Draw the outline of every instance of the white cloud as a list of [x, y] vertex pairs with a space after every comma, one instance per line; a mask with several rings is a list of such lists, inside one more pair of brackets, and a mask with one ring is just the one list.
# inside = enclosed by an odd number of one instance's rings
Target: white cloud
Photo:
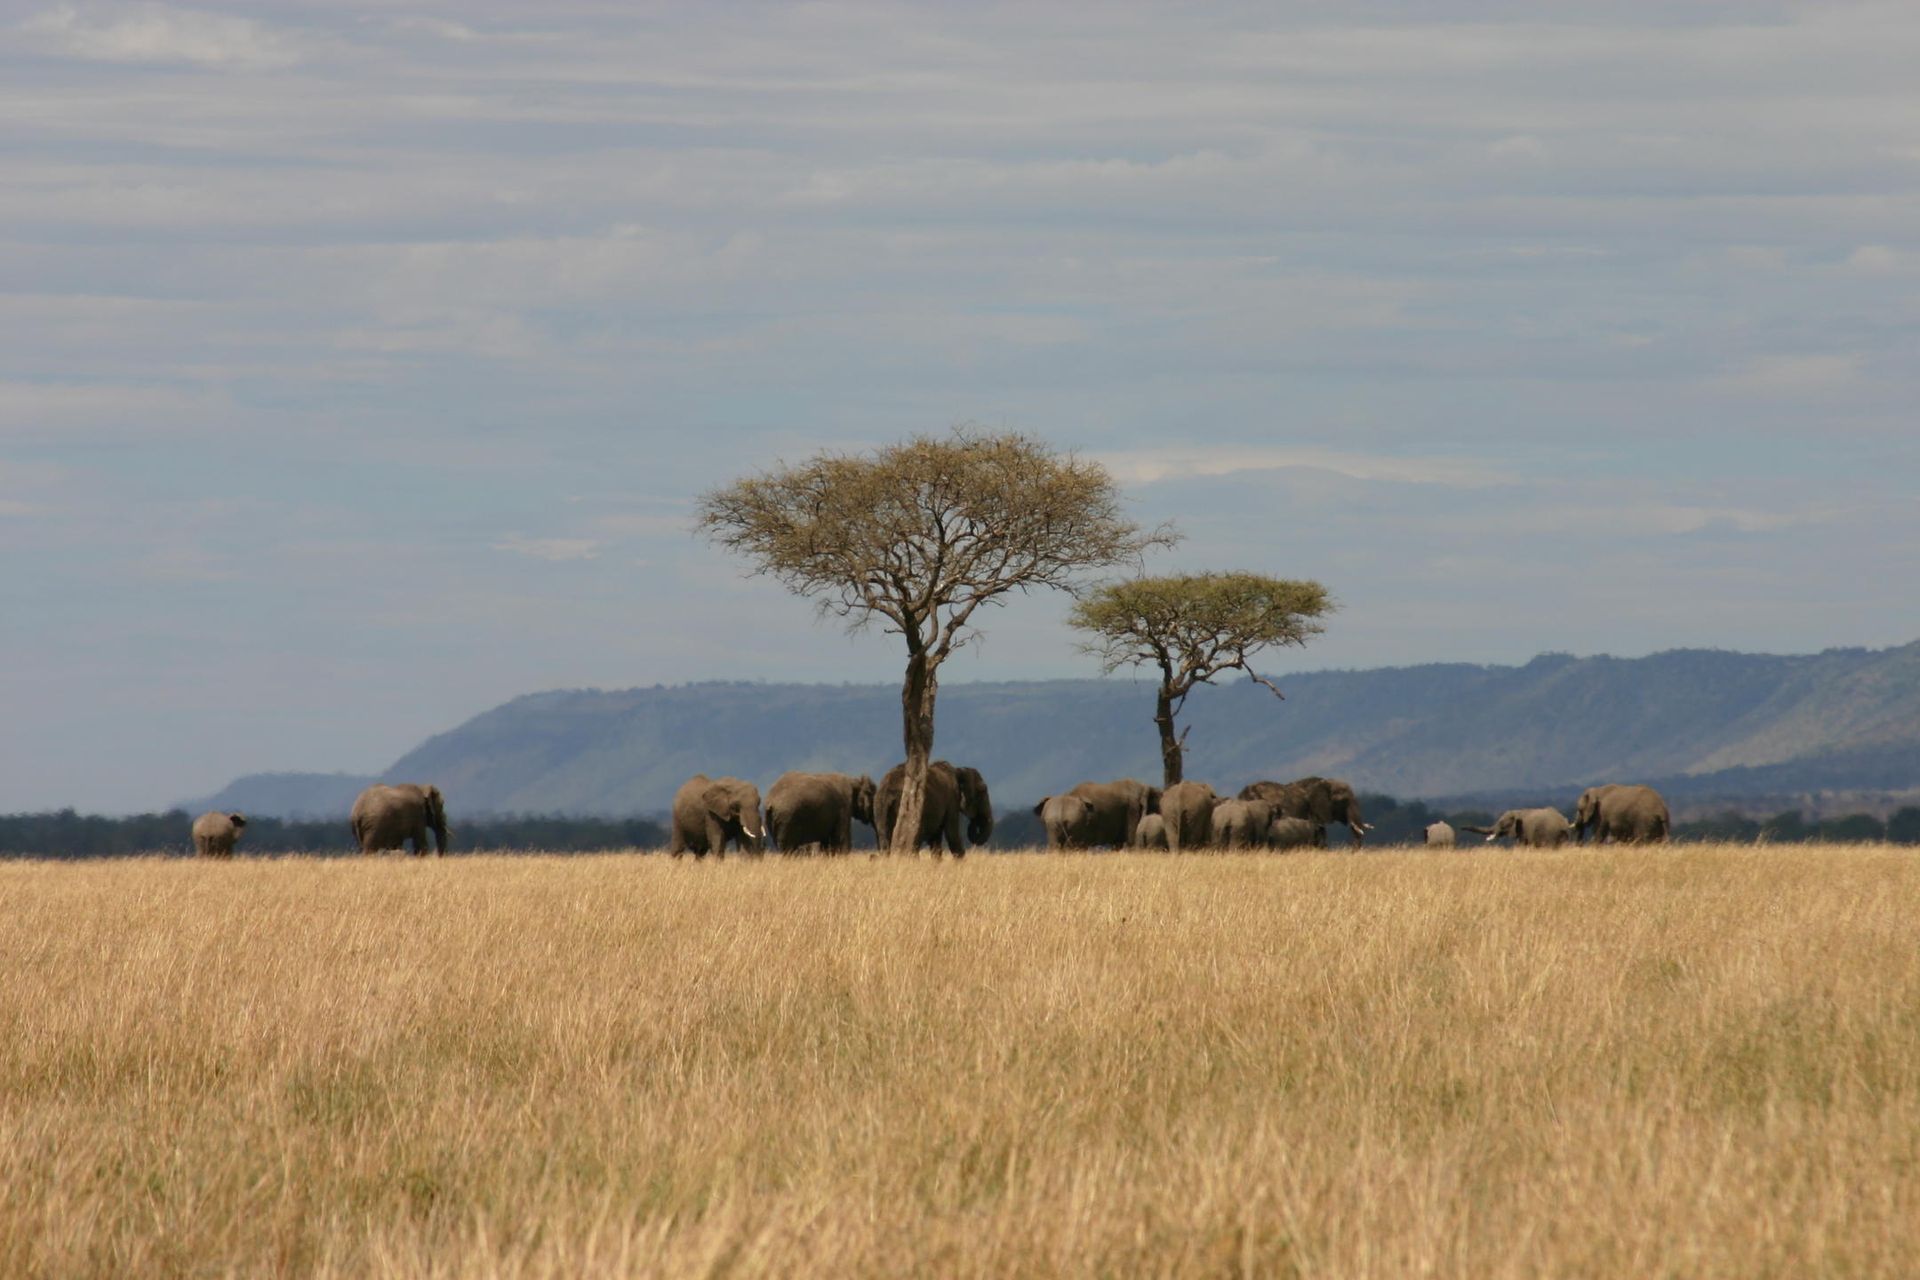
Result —
[[99, 14], [95, 5], [84, 11], [72, 4], [62, 4], [26, 19], [21, 28], [72, 57], [118, 63], [177, 63], [247, 69], [285, 68], [301, 60], [294, 41], [251, 20], [218, 13], [154, 4], [124, 6]]
[[490, 544], [493, 549], [555, 563], [595, 559], [602, 544], [599, 540], [587, 538], [529, 538], [517, 533], [508, 535], [501, 541]]

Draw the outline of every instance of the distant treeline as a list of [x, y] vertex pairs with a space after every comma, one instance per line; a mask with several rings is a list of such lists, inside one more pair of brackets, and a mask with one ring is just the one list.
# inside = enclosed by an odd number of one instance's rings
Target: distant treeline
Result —
[[[0, 815], [0, 857], [92, 858], [191, 852], [190, 815], [181, 811], [120, 817], [86, 816], [69, 809], [50, 813]], [[452, 833], [455, 852], [496, 851], [589, 852], [665, 846], [667, 833], [662, 823], [652, 819], [518, 815], [477, 819], [458, 824]], [[1732, 812], [1716, 818], [1675, 824], [1675, 839], [1744, 842], [1880, 842], [1920, 844], [1920, 807], [1905, 807], [1884, 820], [1866, 813], [1809, 821], [1796, 810], [1757, 820]], [[355, 848], [343, 820], [286, 820], [260, 816], [250, 819], [240, 846], [240, 854], [347, 853]], [[1373, 846], [1421, 842], [1426, 825], [1442, 819], [1457, 827], [1490, 825], [1496, 815], [1484, 810], [1437, 810], [1420, 801], [1403, 802], [1383, 795], [1362, 795], [1362, 808], [1373, 828], [1367, 842]], [[1045, 845], [1045, 835], [1037, 818], [1024, 808], [1000, 814], [990, 847], [1009, 849]], [[872, 847], [871, 831], [856, 825], [856, 846]], [[1345, 828], [1336, 826], [1329, 835], [1335, 848], [1345, 844]]]

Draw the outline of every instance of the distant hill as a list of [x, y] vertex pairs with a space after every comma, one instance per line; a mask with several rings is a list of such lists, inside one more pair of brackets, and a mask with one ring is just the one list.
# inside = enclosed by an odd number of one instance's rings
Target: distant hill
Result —
[[182, 803], [179, 807], [195, 814], [208, 810], [235, 811], [253, 815], [269, 815], [289, 819], [328, 818], [347, 815], [358, 792], [377, 779], [371, 776], [290, 772], [245, 774], [211, 796]]
[[[1246, 682], [1198, 690], [1189, 703], [1189, 776], [1236, 788], [1248, 779], [1322, 773], [1346, 778], [1360, 788], [1409, 798], [1532, 794], [1569, 802], [1579, 786], [1606, 779], [1652, 780], [1683, 799], [1775, 796], [1822, 790], [1899, 791], [1920, 787], [1920, 643], [1887, 650], [1843, 649], [1793, 657], [1682, 649], [1638, 659], [1545, 655], [1519, 667], [1460, 664], [1298, 674], [1281, 681], [1286, 701]], [[678, 783], [693, 772], [736, 773], [766, 786], [786, 768], [880, 772], [900, 759], [897, 686], [706, 683], [685, 686], [548, 692], [516, 698], [420, 745], [382, 772], [384, 777], [435, 781], [458, 812], [622, 815], [663, 811]], [[1150, 682], [1121, 680], [946, 684], [940, 693], [937, 755], [981, 766], [1002, 808], [1032, 800], [1084, 778], [1159, 775]], [[344, 814], [363, 779], [339, 775], [258, 775], [233, 783], [214, 800], [260, 814]]]

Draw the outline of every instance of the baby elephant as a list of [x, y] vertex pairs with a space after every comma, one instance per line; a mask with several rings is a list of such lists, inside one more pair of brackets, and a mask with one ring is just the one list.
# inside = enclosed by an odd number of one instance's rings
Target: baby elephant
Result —
[[1444, 821], [1436, 821], [1425, 828], [1425, 845], [1430, 848], [1454, 848], [1456, 844], [1456, 834], [1454, 828]]
[[1273, 819], [1268, 830], [1268, 842], [1272, 848], [1284, 850], [1303, 848], [1327, 848], [1326, 828], [1307, 819], [1294, 817], [1281, 817]]
[[194, 821], [191, 831], [195, 852], [200, 857], [232, 858], [236, 844], [247, 824], [246, 818], [239, 812], [223, 813], [215, 811], [203, 814]]
[[1134, 848], [1167, 850], [1169, 846], [1164, 818], [1160, 814], [1152, 813], [1143, 816], [1136, 829], [1133, 844]]

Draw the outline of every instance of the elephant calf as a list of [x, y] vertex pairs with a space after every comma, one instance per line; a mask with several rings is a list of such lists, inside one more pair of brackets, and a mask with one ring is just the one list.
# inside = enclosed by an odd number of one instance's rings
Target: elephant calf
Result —
[[221, 813], [216, 811], [206, 813], [197, 818], [192, 825], [191, 834], [196, 855], [204, 857], [231, 858], [236, 844], [247, 824], [246, 818], [239, 812]]
[[668, 852], [677, 857], [689, 851], [701, 858], [710, 852], [721, 858], [729, 841], [743, 852], [761, 852], [764, 846], [760, 822], [761, 800], [757, 787], [747, 781], [729, 776], [716, 779], [697, 773], [677, 789], [672, 806]]
[[1135, 831], [1133, 845], [1138, 848], [1164, 850], [1170, 849], [1164, 818], [1158, 813], [1143, 815]]
[[1094, 806], [1084, 797], [1072, 794], [1045, 797], [1034, 806], [1033, 813], [1040, 819], [1046, 833], [1048, 850], [1056, 852], [1074, 848], [1090, 848], [1096, 841]]
[[1277, 849], [1287, 850], [1310, 847], [1327, 848], [1326, 828], [1302, 818], [1279, 817], [1272, 820], [1268, 829], [1268, 844]]
[[1270, 845], [1270, 829], [1275, 815], [1272, 806], [1264, 800], [1223, 799], [1215, 802], [1211, 816], [1212, 844], [1228, 849], [1261, 848]]
[[1443, 821], [1438, 821], [1426, 826], [1424, 836], [1424, 844], [1430, 848], [1454, 848], [1456, 844], [1456, 833], [1451, 825]]

